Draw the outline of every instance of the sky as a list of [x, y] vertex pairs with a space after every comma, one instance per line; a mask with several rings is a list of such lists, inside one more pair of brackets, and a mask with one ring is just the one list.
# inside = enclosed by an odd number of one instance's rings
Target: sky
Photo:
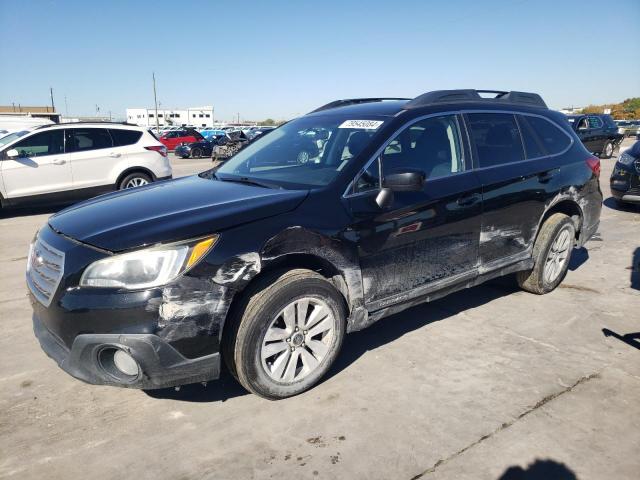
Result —
[[127, 107], [153, 107], [152, 71], [156, 76], [159, 103], [166, 108], [214, 105], [216, 119], [230, 120], [239, 114], [241, 120], [290, 119], [335, 99], [365, 97], [413, 97], [430, 90], [460, 88], [532, 91], [539, 93], [552, 108], [618, 102], [640, 94], [640, 0], [621, 0], [405, 1], [401, 0], [239, 1], [0, 0], [0, 105], [49, 105], [51, 86], [58, 111], [73, 116], [101, 113], [123, 118]]

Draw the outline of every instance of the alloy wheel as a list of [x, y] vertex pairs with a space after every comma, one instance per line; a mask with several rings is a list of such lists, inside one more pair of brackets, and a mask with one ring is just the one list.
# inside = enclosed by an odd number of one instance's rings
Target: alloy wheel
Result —
[[132, 177], [125, 185], [125, 189], [133, 188], [143, 186], [148, 184], [149, 183], [145, 178], [139, 177]]
[[568, 259], [571, 246], [570, 230], [567, 228], [563, 228], [559, 233], [552, 244], [546, 259], [544, 269], [544, 278], [547, 283], [551, 284], [556, 280], [563, 270]]
[[260, 354], [264, 370], [275, 381], [281, 383], [292, 383], [304, 379], [317, 368], [328, 354], [336, 331], [336, 320], [331, 310], [325, 302], [316, 298], [304, 297], [293, 301], [282, 310], [272, 321], [264, 336]]

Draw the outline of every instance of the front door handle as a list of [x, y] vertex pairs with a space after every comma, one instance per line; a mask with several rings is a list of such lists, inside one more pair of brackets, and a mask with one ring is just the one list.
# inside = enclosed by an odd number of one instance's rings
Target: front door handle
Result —
[[472, 194], [470, 195], [466, 195], [462, 197], [458, 198], [457, 203], [460, 206], [469, 206], [474, 204], [480, 199], [480, 195], [478, 194]]
[[120, 153], [112, 152], [108, 155], [113, 158], [118, 158], [122, 155]]
[[62, 165], [66, 163], [66, 160], [64, 159], [54, 159], [52, 163], [56, 165]]

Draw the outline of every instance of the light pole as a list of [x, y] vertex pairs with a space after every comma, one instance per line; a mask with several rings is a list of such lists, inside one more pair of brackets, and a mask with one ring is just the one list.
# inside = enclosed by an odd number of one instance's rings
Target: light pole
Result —
[[159, 132], [159, 128], [158, 107], [157, 96], [156, 89], [155, 74], [156, 73], [152, 72], [153, 84], [154, 99], [155, 107], [156, 128], [156, 132]]

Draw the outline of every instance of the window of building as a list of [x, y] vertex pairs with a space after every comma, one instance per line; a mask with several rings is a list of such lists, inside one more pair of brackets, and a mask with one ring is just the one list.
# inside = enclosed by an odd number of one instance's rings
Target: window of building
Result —
[[206, 118], [210, 118], [210, 114], [206, 114], [205, 116]]

